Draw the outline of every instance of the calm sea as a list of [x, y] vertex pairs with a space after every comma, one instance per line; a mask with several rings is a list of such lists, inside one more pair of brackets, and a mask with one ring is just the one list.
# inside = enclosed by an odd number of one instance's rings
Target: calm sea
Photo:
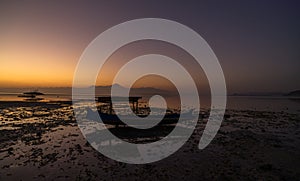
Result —
[[[278, 97], [270, 96], [227, 96], [227, 109], [244, 110], [270, 111], [276, 111], [274, 112], [282, 111], [300, 114], [300, 99], [285, 97], [287, 96], [276, 96]], [[71, 90], [64, 88], [42, 88], [37, 91], [43, 92], [46, 95], [40, 96], [45, 99], [41, 101], [71, 101], [72, 99]], [[17, 96], [25, 92], [33, 90], [23, 88], [25, 89], [0, 89], [0, 101], [24, 101], [24, 98]], [[200, 102], [201, 108], [210, 108], [210, 97], [204, 96], [200, 96]], [[170, 102], [171, 106], [176, 107], [175, 104], [173, 105], [171, 104], [177, 100], [172, 97], [165, 98]], [[187, 102], [193, 102], [194, 97], [189, 97]]]

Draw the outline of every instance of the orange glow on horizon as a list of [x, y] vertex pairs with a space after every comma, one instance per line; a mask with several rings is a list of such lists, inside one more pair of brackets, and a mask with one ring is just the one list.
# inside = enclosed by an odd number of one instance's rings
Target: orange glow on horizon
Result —
[[[21, 51], [17, 50], [13, 51], [1, 52], [0, 59], [1, 64], [0, 69], [0, 87], [27, 87], [36, 86], [40, 87], [61, 86], [71, 86], [72, 82], [73, 72], [75, 68], [75, 64], [68, 61], [63, 57], [51, 56], [47, 56], [47, 54], [41, 50], [33, 51]], [[18, 54], [14, 53], [18, 51]]]

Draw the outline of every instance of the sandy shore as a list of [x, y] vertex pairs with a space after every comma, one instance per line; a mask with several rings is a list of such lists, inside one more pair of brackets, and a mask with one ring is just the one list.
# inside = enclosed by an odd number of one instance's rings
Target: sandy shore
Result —
[[283, 112], [249, 111], [227, 110], [227, 116], [213, 142], [205, 150], [199, 150], [197, 146], [205, 124], [205, 119], [200, 119], [197, 128], [192, 136], [186, 144], [174, 154], [167, 158], [158, 162], [142, 165], [135, 165], [116, 162], [102, 155], [92, 148], [82, 135], [74, 118], [70, 102], [33, 103], [15, 102], [0, 102], [0, 180], [39, 180], [43, 179], [50, 180], [157, 180], [279, 180], [298, 180], [300, 176], [300, 114], [294, 114]]

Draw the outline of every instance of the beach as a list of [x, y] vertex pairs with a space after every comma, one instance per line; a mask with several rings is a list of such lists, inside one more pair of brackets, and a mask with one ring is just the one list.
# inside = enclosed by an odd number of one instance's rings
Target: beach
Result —
[[[157, 162], [141, 165], [127, 164], [111, 160], [97, 151], [86, 141], [77, 125], [70, 101], [40, 102], [2, 101], [0, 105], [0, 180], [102, 180], [211, 180], [298, 180], [300, 176], [300, 114], [281, 111], [236, 110], [232, 109], [227, 110], [221, 127], [217, 135], [207, 148], [203, 150], [198, 150], [198, 144], [208, 118], [200, 118], [192, 136], [185, 145], [169, 157]], [[208, 113], [208, 109], [203, 111]]]
[[249, 180], [300, 181], [300, 52], [300, 1], [178, 1], [75, 1], [0, 1], [0, 181], [62, 180], [153, 181]]

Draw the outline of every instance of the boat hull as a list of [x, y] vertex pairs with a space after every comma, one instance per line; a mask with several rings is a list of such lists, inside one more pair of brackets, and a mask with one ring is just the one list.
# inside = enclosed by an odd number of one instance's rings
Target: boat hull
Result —
[[[165, 114], [162, 120], [160, 115], [156, 116], [152, 116], [152, 119], [150, 119], [154, 122], [158, 122], [159, 121], [158, 125], [171, 124], [176, 124], [181, 116], [183, 119], [187, 120], [191, 120], [195, 117], [192, 113], [192, 111], [188, 112], [181, 115], [176, 113], [170, 114]], [[101, 120], [104, 124], [113, 125], [126, 125], [125, 121], [124, 122], [120, 120], [118, 116], [115, 114], [110, 114], [99, 112], [98, 111], [99, 117], [100, 115]], [[97, 112], [89, 109], [87, 113], [87, 118], [91, 120], [97, 120]], [[131, 120], [134, 121], [135, 119], [138, 120], [140, 118], [131, 118], [133, 117], [122, 115], [123, 120]], [[145, 125], [146, 123], [144, 121], [139, 124], [138, 121], [135, 123], [138, 125]], [[146, 115], [142, 115], [141, 118], [144, 117], [148, 116]], [[150, 121], [149, 124], [151, 124]]]

